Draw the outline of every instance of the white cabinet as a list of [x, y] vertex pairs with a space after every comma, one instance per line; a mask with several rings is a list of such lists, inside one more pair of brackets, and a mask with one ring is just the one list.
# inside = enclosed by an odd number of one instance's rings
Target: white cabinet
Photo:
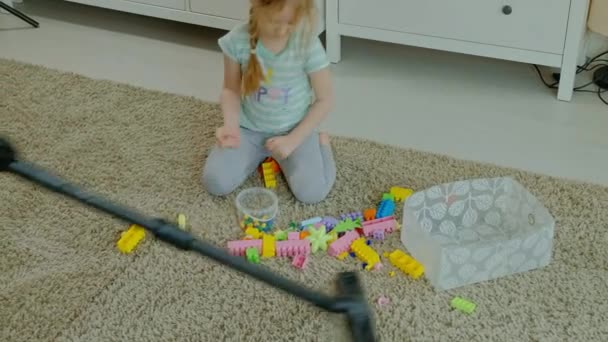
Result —
[[184, 10], [186, 9], [186, 1], [188, 0], [129, 0], [131, 1], [139, 3], [163, 7], [175, 9]]
[[190, 0], [190, 10], [194, 12], [239, 20], [247, 20], [248, 16], [250, 0]]
[[562, 68], [558, 99], [571, 100], [577, 59], [587, 19], [588, 0], [382, 0], [327, 0], [326, 19], [327, 46], [331, 61], [335, 63], [341, 59], [340, 36], [348, 36], [449, 51]]

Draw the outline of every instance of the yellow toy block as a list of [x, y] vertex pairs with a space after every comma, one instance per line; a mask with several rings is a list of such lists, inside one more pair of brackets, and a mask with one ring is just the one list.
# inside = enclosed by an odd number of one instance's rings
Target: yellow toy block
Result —
[[264, 234], [262, 238], [262, 244], [263, 242], [262, 249], [262, 257], [267, 258], [274, 257], [276, 253], [275, 238], [273, 235]]
[[180, 213], [177, 217], [177, 223], [179, 228], [183, 230], [187, 230], [187, 222], [186, 217], [184, 214]]
[[418, 279], [424, 272], [424, 266], [417, 261], [413, 258], [404, 252], [400, 250], [396, 250], [390, 253], [385, 253], [385, 257], [387, 257], [392, 264], [403, 272], [409, 275], [414, 279]]
[[137, 246], [145, 236], [145, 228], [135, 225], [131, 225], [128, 230], [122, 233], [120, 238], [117, 242], [117, 248], [123, 253], [128, 254], [132, 252]]
[[259, 239], [262, 237], [262, 233], [257, 229], [252, 227], [245, 229], [245, 234], [248, 236], [252, 237], [254, 239]]
[[394, 186], [396, 187], [391, 187], [390, 192], [394, 197], [394, 201], [400, 202], [405, 200], [414, 193], [412, 189], [405, 188], [399, 187]]
[[368, 265], [364, 268], [367, 270], [376, 269], [381, 267], [380, 258], [376, 251], [367, 245], [365, 238], [360, 238], [356, 240], [351, 244], [351, 249], [360, 260], [361, 260]]
[[335, 257], [340, 260], [344, 260], [347, 256], [348, 258], [349, 253], [348, 252], [344, 252], [340, 254]]
[[264, 162], [262, 165], [262, 175], [265, 187], [268, 188], [276, 188], [276, 177], [273, 165], [269, 162]]

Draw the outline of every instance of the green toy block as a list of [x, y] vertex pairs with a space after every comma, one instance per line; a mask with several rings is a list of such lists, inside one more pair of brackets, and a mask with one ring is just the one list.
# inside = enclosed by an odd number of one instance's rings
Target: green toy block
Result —
[[386, 199], [394, 201], [394, 195], [390, 193], [384, 193], [382, 197], [382, 200], [388, 200]]
[[360, 228], [361, 226], [360, 220], [358, 219], [354, 221], [351, 219], [347, 219], [340, 222], [334, 227], [333, 231], [337, 233], [340, 233], [354, 230], [356, 228]]
[[282, 241], [287, 240], [288, 236], [287, 232], [286, 232], [282, 230], [277, 230], [274, 234], [276, 241]]
[[456, 309], [465, 313], [470, 314], [474, 312], [476, 308], [476, 304], [463, 298], [459, 297], [454, 297], [451, 302], [451, 306]]
[[246, 249], [246, 256], [248, 261], [252, 263], [259, 264], [260, 262], [259, 252], [258, 252], [257, 248], [253, 247], [251, 247]]

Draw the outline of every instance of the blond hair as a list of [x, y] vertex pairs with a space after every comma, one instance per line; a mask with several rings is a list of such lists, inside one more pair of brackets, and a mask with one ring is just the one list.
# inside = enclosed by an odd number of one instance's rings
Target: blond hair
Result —
[[297, 2], [294, 20], [297, 26], [304, 25], [297, 31], [305, 36], [303, 40], [304, 44], [308, 44], [308, 42], [316, 23], [316, 16], [314, 0], [253, 0], [249, 14], [248, 28], [250, 48], [250, 56], [248, 64], [242, 78], [241, 91], [244, 96], [248, 95], [256, 91], [260, 86], [264, 78], [262, 67], [255, 53], [259, 37], [259, 23], [263, 14], [274, 13], [281, 11], [288, 2]]

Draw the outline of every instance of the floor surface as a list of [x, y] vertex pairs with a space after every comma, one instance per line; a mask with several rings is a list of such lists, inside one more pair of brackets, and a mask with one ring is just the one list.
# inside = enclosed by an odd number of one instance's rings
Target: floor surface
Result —
[[[555, 91], [545, 88], [530, 65], [356, 39], [343, 39], [343, 62], [332, 66], [337, 94], [337, 107], [324, 126], [333, 134], [370, 139], [394, 145], [444, 154], [459, 158], [493, 163], [551, 175], [608, 184], [608, 108], [593, 94], [577, 93], [571, 103], [557, 101]], [[216, 42], [223, 31], [118, 12], [54, 0], [27, 0], [18, 6], [41, 22], [40, 29], [31, 29], [24, 23], [8, 15], [0, 14], [0, 57], [38, 64], [62, 70], [195, 97], [209, 101], [217, 101], [222, 78], [221, 55]]]

